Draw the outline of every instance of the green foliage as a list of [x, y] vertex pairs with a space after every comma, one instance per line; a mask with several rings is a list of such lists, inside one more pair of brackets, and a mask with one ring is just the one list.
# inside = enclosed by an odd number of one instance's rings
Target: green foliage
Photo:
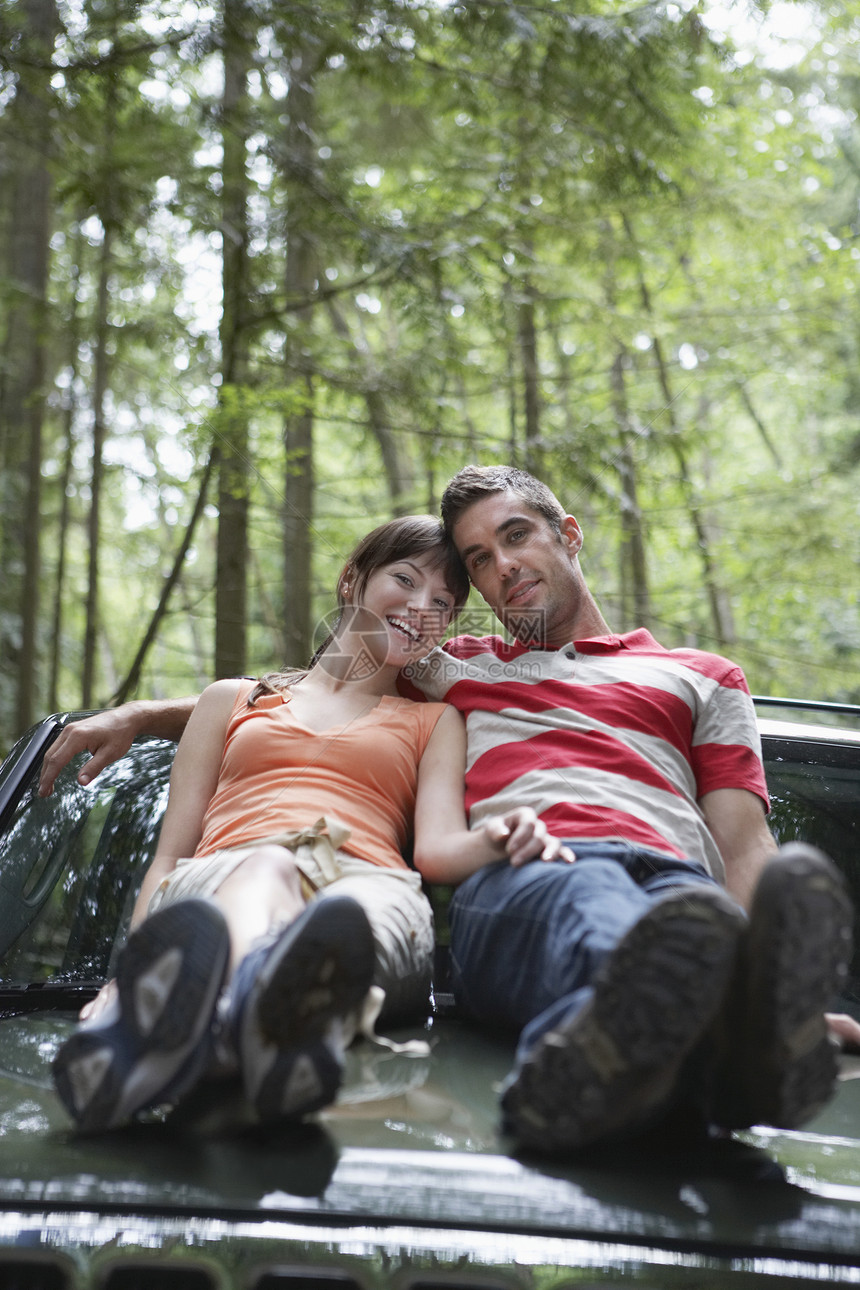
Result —
[[[62, 606], [60, 703], [77, 703], [82, 635], [98, 258], [106, 228], [114, 231], [109, 317], [110, 382], [100, 695], [106, 699], [129, 668], [189, 520], [209, 454], [240, 445], [250, 478], [248, 645], [252, 670], [279, 663], [284, 606], [282, 533], [285, 489], [304, 459], [284, 452], [284, 425], [313, 417], [312, 616], [325, 617], [344, 553], [367, 527], [399, 509], [435, 509], [447, 476], [468, 460], [535, 463], [586, 527], [585, 569], [611, 622], [629, 624], [635, 595], [647, 594], [651, 628], [669, 644], [693, 643], [737, 657], [755, 690], [836, 699], [860, 697], [857, 470], [860, 459], [858, 264], [857, 5], [813, 6], [807, 56], [780, 67], [764, 36], [757, 52], [712, 34], [707, 4], [492, 0], [432, 7], [395, 0], [235, 4], [251, 56], [241, 122], [246, 133], [247, 230], [226, 227], [222, 199], [222, 10], [172, 0], [61, 2], [55, 47], [51, 325], [43, 356], [48, 399], [43, 476], [42, 670], [51, 656], [51, 599], [58, 590]], [[141, 693], [187, 692], [211, 675], [217, 515], [214, 490], [141, 681]], [[245, 349], [241, 380], [222, 380], [219, 334], [222, 239], [242, 239], [248, 280], [234, 320]], [[0, 26], [0, 115], [10, 123], [27, 60], [15, 5]], [[7, 743], [13, 674], [0, 674], [0, 720]], [[300, 244], [311, 267], [297, 292], [286, 269]], [[628, 555], [634, 535], [643, 545], [645, 586], [635, 586]], [[15, 168], [15, 150], [0, 138], [0, 167]], [[12, 217], [0, 207], [0, 241]]]

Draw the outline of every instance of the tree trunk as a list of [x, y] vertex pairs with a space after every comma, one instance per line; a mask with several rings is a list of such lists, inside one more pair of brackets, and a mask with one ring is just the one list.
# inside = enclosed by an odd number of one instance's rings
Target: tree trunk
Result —
[[369, 346], [357, 347], [351, 329], [333, 301], [328, 299], [327, 310], [336, 334], [352, 346], [356, 360], [364, 364], [364, 384], [362, 392], [368, 415], [368, 425], [378, 444], [388, 487], [393, 516], [411, 514], [416, 508], [417, 477], [415, 469], [392, 426], [384, 394], [380, 388], [381, 380], [380, 374], [373, 365], [372, 352]]
[[[718, 617], [721, 628], [721, 644], [726, 647], [733, 647], [738, 642], [732, 601], [728, 588], [721, 582], [717, 582], [715, 593]], [[723, 531], [717, 515], [712, 511], [702, 515], [706, 542], [709, 551], [719, 546], [724, 539]], [[712, 462], [706, 438], [702, 453], [702, 471], [706, 487], [712, 484]], [[697, 416], [697, 423], [703, 427], [707, 427], [710, 420], [711, 409], [709, 400], [703, 396], [699, 401]]]
[[313, 512], [314, 471], [313, 454], [313, 386], [310, 374], [306, 374], [296, 382], [303, 389], [306, 400], [306, 410], [287, 418], [284, 427], [284, 442], [286, 463], [284, 521], [284, 661], [291, 666], [304, 666], [313, 652], [311, 614], [312, 597], [311, 578], [311, 528]]
[[[706, 521], [701, 507], [696, 498], [675, 407], [675, 398], [661, 341], [652, 326], [653, 350], [657, 367], [658, 380], [663, 399], [663, 410], [669, 426], [669, 446], [677, 462], [680, 481], [701, 564], [703, 581], [708, 602], [715, 641], [719, 648], [732, 642], [732, 627], [724, 612], [728, 603], [726, 595], [719, 582], [709, 540]], [[634, 253], [640, 296], [644, 310], [649, 319], [653, 320], [654, 312], [638, 249], [629, 220], [624, 215], [623, 220], [630, 246]]]
[[170, 572], [165, 579], [159, 601], [128, 674], [109, 701], [111, 706], [120, 704], [133, 695], [137, 687], [146, 657], [157, 636], [160, 624], [165, 615], [170, 597], [179, 580], [198, 523], [204, 511], [211, 475], [220, 463], [218, 453], [215, 449], [210, 456], [202, 476], [198, 495], [192, 515], [175, 558]]
[[618, 429], [619, 449], [615, 459], [620, 483], [622, 541], [620, 548], [620, 578], [622, 590], [622, 616], [624, 630], [632, 630], [638, 627], [650, 627], [650, 599], [644, 531], [638, 496], [635, 454], [635, 435], [631, 427], [625, 379], [626, 350], [619, 345], [611, 371], [612, 400]]
[[55, 0], [20, 0], [22, 53], [15, 100], [7, 111], [10, 172], [4, 182], [9, 201], [8, 249], [2, 312], [6, 320], [0, 357], [0, 470], [2, 474], [0, 565], [3, 571], [0, 599], [0, 653], [15, 663], [16, 704], [0, 690], [0, 728], [10, 725], [12, 735], [29, 726], [34, 719], [37, 666], [37, 630], [40, 566], [42, 430], [45, 391], [47, 312], [46, 303], [49, 260], [52, 184], [47, 162], [52, 140], [51, 93], [51, 62], [58, 21]]
[[69, 493], [73, 472], [75, 443], [76, 385], [78, 374], [79, 325], [78, 320], [78, 294], [84, 239], [78, 223], [75, 241], [74, 265], [67, 336], [68, 341], [67, 364], [70, 374], [65, 400], [63, 423], [65, 442], [63, 466], [59, 483], [59, 504], [57, 544], [57, 565], [55, 579], [52, 618], [49, 694], [49, 708], [55, 712], [60, 709], [59, 684], [60, 667], [64, 652], [62, 639], [66, 560], [70, 514]]
[[716, 646], [723, 647], [730, 645], [733, 639], [732, 623], [725, 611], [730, 605], [727, 595], [719, 583], [704, 513], [697, 500], [674, 407], [674, 399], [667, 365], [659, 338], [654, 336], [653, 344], [660, 384], [670, 428], [669, 444], [677, 462], [680, 481], [701, 564], [703, 581], [707, 597]]
[[284, 555], [284, 659], [290, 665], [303, 666], [313, 652], [311, 567], [314, 476], [313, 447], [313, 372], [309, 344], [312, 308], [307, 304], [315, 284], [315, 262], [311, 233], [312, 209], [305, 182], [313, 167], [313, 132], [314, 110], [313, 59], [307, 50], [295, 48], [291, 61], [285, 167], [287, 195], [287, 225], [285, 281], [288, 327], [284, 357], [286, 386], [296, 395], [299, 409], [285, 419], [283, 435], [285, 454]]
[[96, 340], [94, 360], [93, 421], [90, 503], [88, 526], [88, 564], [82, 680], [82, 707], [92, 707], [95, 686], [99, 624], [100, 539], [101, 533], [101, 497], [104, 469], [104, 445], [106, 436], [105, 405], [108, 386], [109, 285], [112, 260], [113, 226], [111, 219], [103, 219], [103, 237], [100, 254], [97, 296]]
[[406, 515], [415, 511], [417, 482], [414, 468], [402, 448], [387, 412], [385, 399], [379, 389], [365, 387], [364, 396], [370, 428], [379, 447], [388, 487], [393, 515]]
[[246, 670], [247, 574], [248, 558], [249, 461], [248, 417], [245, 387], [248, 375], [248, 344], [244, 313], [248, 292], [248, 235], [247, 218], [248, 184], [246, 162], [248, 125], [247, 80], [251, 57], [247, 25], [251, 16], [243, 0], [224, 0], [223, 13], [224, 48], [224, 89], [222, 101], [223, 186], [222, 191], [222, 273], [223, 303], [220, 330], [222, 377], [218, 444], [220, 457], [215, 606], [215, 677], [241, 676]]
[[60, 668], [63, 655], [62, 641], [63, 621], [63, 599], [65, 580], [67, 545], [70, 518], [69, 491], [72, 475], [74, 450], [73, 427], [73, 403], [66, 411], [64, 417], [66, 441], [63, 460], [63, 467], [59, 483], [59, 511], [57, 524], [58, 530], [57, 542], [58, 548], [52, 615], [50, 669], [48, 692], [48, 704], [51, 711], [55, 712], [60, 710], [59, 683]]
[[544, 475], [545, 455], [541, 435], [541, 409], [538, 352], [538, 336], [536, 322], [536, 291], [529, 280], [521, 285], [522, 298], [517, 305], [517, 334], [524, 395], [525, 433], [525, 469], [541, 479]]
[[781, 470], [783, 466], [782, 457], [765, 423], [753, 402], [746, 383], [739, 379], [736, 383], [736, 388], [743, 404], [758, 432], [777, 469]]

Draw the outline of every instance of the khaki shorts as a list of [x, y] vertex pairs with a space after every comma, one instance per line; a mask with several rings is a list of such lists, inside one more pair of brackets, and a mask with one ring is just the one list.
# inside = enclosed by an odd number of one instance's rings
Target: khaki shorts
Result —
[[432, 913], [418, 874], [408, 869], [389, 869], [352, 856], [341, 849], [350, 831], [333, 817], [324, 817], [308, 829], [261, 839], [251, 845], [221, 850], [204, 857], [181, 859], [155, 892], [147, 909], [150, 914], [163, 905], [191, 897], [212, 897], [235, 870], [262, 845], [277, 844], [292, 852], [301, 876], [303, 894], [308, 901], [336, 895], [349, 895], [363, 907], [372, 928], [376, 950], [375, 984], [386, 991], [382, 1019], [388, 1023], [426, 1011], [431, 989], [435, 938]]

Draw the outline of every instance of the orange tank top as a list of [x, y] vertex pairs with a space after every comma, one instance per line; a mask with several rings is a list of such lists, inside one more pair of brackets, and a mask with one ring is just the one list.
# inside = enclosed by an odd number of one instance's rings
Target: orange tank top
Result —
[[318, 734], [299, 724], [291, 715], [290, 692], [260, 697], [250, 709], [246, 702], [254, 683], [241, 686], [229, 721], [217, 787], [204, 816], [202, 837], [194, 855], [203, 856], [222, 848], [242, 846], [284, 832], [306, 828], [323, 815], [333, 815], [351, 830], [343, 850], [383, 867], [406, 868], [402, 853], [412, 834], [418, 765], [427, 743], [446, 705], [385, 696], [367, 715]]

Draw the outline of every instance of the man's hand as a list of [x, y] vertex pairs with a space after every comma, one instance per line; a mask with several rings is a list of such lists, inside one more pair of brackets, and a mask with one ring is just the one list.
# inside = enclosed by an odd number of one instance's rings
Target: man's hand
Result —
[[506, 855], [512, 866], [519, 867], [534, 860], [549, 861], [560, 860], [571, 864], [575, 859], [574, 853], [557, 839], [549, 835], [546, 826], [533, 809], [522, 807], [503, 815], [490, 817], [482, 823], [488, 839], [500, 855]]
[[91, 756], [78, 773], [77, 780], [82, 785], [87, 785], [108, 765], [122, 757], [129, 749], [138, 730], [136, 721], [128, 710], [134, 705], [125, 705], [120, 708], [99, 713], [81, 721], [68, 724], [50, 748], [43, 761], [38, 790], [40, 796], [48, 796], [52, 792], [57, 775], [75, 756], [88, 751]]
[[116, 981], [112, 979], [104, 984], [97, 995], [80, 1009], [79, 1016], [79, 1021], [95, 1020], [104, 1013], [107, 1008], [118, 996]]
[[844, 1048], [852, 1053], [860, 1052], [860, 1023], [848, 1014], [838, 1014], [826, 1013], [825, 1018], [830, 1034], [837, 1039]]
[[130, 701], [115, 709], [107, 710], [66, 726], [45, 756], [39, 783], [39, 796], [48, 796], [53, 789], [56, 777], [72, 758], [85, 751], [92, 755], [77, 775], [80, 785], [87, 785], [107, 766], [126, 754], [136, 736], [146, 734], [178, 742], [196, 705], [197, 696], [178, 699]]

